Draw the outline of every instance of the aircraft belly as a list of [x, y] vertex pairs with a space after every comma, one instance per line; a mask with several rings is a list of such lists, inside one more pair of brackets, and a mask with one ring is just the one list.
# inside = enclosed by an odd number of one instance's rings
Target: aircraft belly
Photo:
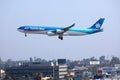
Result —
[[64, 32], [64, 36], [78, 36], [87, 35], [87, 33], [81, 32], [77, 32], [69, 31], [65, 33]]

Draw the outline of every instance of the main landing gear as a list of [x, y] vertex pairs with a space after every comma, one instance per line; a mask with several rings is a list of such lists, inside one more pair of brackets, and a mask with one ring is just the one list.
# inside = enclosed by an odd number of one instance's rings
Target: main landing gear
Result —
[[63, 40], [63, 36], [58, 36], [59, 39]]

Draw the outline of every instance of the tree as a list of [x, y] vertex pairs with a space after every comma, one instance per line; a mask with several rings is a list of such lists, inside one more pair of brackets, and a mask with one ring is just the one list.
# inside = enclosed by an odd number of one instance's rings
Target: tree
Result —
[[12, 80], [12, 78], [10, 76], [6, 75], [4, 79], [5, 80]]
[[42, 80], [42, 74], [43, 73], [39, 72], [35, 74], [37, 75], [36, 76], [34, 80]]
[[111, 60], [110, 65], [113, 66], [116, 64], [120, 64], [120, 61], [118, 57], [114, 57], [114, 55]]

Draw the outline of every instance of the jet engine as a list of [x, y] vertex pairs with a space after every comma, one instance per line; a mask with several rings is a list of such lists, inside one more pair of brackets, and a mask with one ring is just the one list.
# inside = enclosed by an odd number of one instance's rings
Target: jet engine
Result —
[[57, 29], [56, 32], [58, 34], [65, 32], [63, 31], [65, 30]]
[[54, 36], [56, 34], [50, 31], [48, 31], [47, 34], [49, 36]]

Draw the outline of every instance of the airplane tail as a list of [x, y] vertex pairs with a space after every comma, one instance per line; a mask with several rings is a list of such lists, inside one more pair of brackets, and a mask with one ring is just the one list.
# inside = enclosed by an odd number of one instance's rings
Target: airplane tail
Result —
[[104, 18], [100, 18], [96, 23], [92, 25], [89, 29], [100, 29], [105, 19]]

